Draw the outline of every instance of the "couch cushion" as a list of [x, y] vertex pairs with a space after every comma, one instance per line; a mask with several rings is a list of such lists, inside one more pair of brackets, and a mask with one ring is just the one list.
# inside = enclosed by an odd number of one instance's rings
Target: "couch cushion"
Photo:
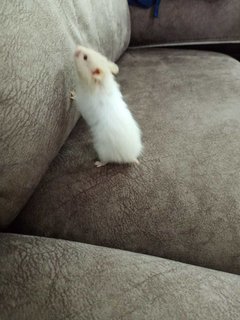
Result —
[[108, 0], [99, 0], [95, 2], [82, 0], [74, 1], [43, 0], [25, 2], [18, 0], [13, 2], [5, 0], [1, 4], [0, 29], [0, 84], [0, 194], [0, 226], [7, 225], [19, 211], [32, 193], [49, 164], [60, 148], [79, 117], [79, 113], [74, 109], [70, 107], [70, 91], [75, 89], [77, 82], [73, 60], [73, 52], [77, 44], [83, 44], [95, 48], [114, 60], [118, 58], [128, 45], [130, 34], [129, 18], [127, 1], [119, 0], [114, 3]]
[[147, 10], [135, 7], [130, 7], [132, 28], [131, 39], [131, 45], [140, 45], [153, 44], [164, 45], [189, 43], [187, 44], [234, 42], [238, 42], [240, 48], [240, 0], [216, 1], [212, 1], [200, 0], [196, 1], [188, 0], [162, 0], [160, 5], [159, 18], [153, 18], [152, 9]]
[[89, 131], [82, 119], [77, 126], [53, 163], [35, 193], [14, 224], [14, 230], [18, 232], [57, 237], [141, 252], [232, 272], [240, 273], [239, 249], [240, 245], [240, 113], [240, 65], [237, 61], [222, 54], [193, 51], [154, 49], [150, 50], [127, 51], [120, 63], [120, 81], [127, 100], [142, 128], [145, 150], [139, 166], [125, 166], [109, 165], [100, 169], [94, 167], [93, 163], [95, 156]]
[[77, 320], [85, 319], [114, 320], [126, 319], [135, 320], [147, 319], [182, 320], [190, 319], [199, 320], [238, 320], [240, 312], [240, 277], [238, 276], [183, 264], [167, 260], [116, 250], [58, 240], [18, 236], [0, 235], [0, 297], [0, 308], [1, 320], [53, 319], [64, 320], [68, 319]]

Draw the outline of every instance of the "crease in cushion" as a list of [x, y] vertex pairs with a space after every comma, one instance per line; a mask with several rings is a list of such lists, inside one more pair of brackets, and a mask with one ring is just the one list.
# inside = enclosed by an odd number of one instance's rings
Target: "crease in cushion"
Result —
[[107, 0], [101, 0], [96, 2], [79, 0], [63, 1], [58, 0], [28, 1], [9, 1], [5, 0], [1, 3], [0, 36], [0, 138], [0, 227], [4, 227], [12, 221], [31, 195], [48, 166], [66, 139], [80, 115], [70, 101], [70, 90], [76, 90], [78, 83], [73, 61], [73, 53], [77, 43], [95, 48], [113, 60], [117, 59], [128, 46], [130, 35], [130, 25], [127, 1], [118, 0], [114, 2]]
[[193, 42], [197, 44], [207, 42], [240, 41], [240, 3], [238, 0], [218, 1], [213, 1], [201, 0], [197, 1], [187, 0], [162, 0], [158, 18], [153, 18], [151, 9], [144, 10], [137, 7], [130, 7], [131, 19], [131, 46], [153, 44], [189, 43]]
[[94, 167], [95, 154], [90, 133], [82, 118], [80, 120], [46, 174], [32, 197], [12, 226], [12, 231], [28, 234], [41, 235], [85, 242], [150, 254], [189, 263], [240, 274], [239, 250], [240, 246], [240, 138], [240, 66], [239, 62], [225, 55], [212, 52], [159, 49], [127, 51], [119, 63], [120, 69], [119, 79], [125, 97], [143, 132], [144, 152], [139, 166], [127, 166], [109, 165], [100, 169]]
[[0, 234], [0, 272], [0, 308], [1, 320], [23, 320], [27, 319], [46, 320], [53, 319], [64, 320], [68, 319], [77, 320], [93, 319], [116, 320], [124, 319], [129, 320], [161, 319], [168, 320], [192, 320], [238, 320], [240, 311], [240, 276], [224, 273], [154, 257], [146, 256], [128, 252], [65, 241], [35, 237], [28, 237], [16, 235], [7, 235]]

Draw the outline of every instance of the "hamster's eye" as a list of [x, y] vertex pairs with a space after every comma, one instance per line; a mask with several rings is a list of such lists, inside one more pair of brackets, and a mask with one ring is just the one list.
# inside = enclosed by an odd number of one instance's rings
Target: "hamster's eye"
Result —
[[87, 60], [87, 55], [84, 55], [84, 60]]

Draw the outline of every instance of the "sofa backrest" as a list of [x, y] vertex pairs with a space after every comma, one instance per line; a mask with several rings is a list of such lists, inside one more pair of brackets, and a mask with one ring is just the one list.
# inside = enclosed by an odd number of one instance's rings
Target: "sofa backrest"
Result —
[[130, 21], [127, 0], [99, 0], [95, 1], [77, 0], [62, 1], [58, 0], [17, 0], [13, 1], [2, 0], [0, 18], [0, 182], [0, 227], [7, 226], [14, 218], [24, 205], [34, 190], [48, 166], [63, 144], [79, 117], [79, 113], [70, 101], [70, 90], [76, 90], [78, 82], [73, 60], [73, 53], [77, 44], [89, 46], [101, 52], [113, 60], [117, 59], [127, 47], [130, 39]]
[[195, 0], [161, 0], [158, 19], [153, 17], [153, 9], [144, 9], [137, 7], [130, 7], [132, 28], [131, 37], [131, 46], [148, 45], [157, 45], [162, 46], [166, 45], [191, 44], [204, 44], [213, 43], [236, 42], [240, 43], [240, 0], [221, 0], [217, 1]]

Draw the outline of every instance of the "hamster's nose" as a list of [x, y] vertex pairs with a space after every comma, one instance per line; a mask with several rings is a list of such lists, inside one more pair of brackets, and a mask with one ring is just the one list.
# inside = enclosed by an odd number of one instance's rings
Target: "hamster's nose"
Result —
[[80, 48], [79, 50], [78, 48], [75, 52], [75, 56], [78, 57], [80, 56], [81, 52]]

